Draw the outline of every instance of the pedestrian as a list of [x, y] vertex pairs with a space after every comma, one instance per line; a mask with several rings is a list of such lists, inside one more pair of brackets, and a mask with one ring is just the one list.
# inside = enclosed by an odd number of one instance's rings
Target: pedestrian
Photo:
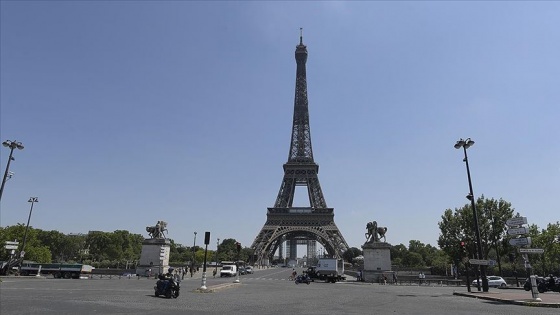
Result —
[[422, 283], [423, 276], [422, 278], [423, 275], [421, 271], [418, 276], [419, 281], [419, 285], [423, 284]]
[[397, 282], [398, 284], [396, 272], [393, 272], [393, 282], [396, 286]]

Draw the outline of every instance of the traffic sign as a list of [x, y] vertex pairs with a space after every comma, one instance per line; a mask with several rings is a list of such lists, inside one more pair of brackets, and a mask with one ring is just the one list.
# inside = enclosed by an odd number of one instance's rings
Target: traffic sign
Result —
[[537, 254], [541, 254], [544, 253], [544, 249], [530, 248], [520, 248], [519, 251], [521, 253]]
[[5, 245], [5, 249], [8, 250], [14, 250], [18, 248], [18, 246], [16, 245]]
[[526, 234], [528, 233], [528, 229], [525, 227], [520, 227], [516, 228], [512, 228], [507, 230], [507, 234], [510, 235], [521, 235]]
[[469, 260], [470, 264], [477, 265], [488, 265], [489, 263], [489, 261], [487, 260], [471, 259]]
[[514, 217], [516, 218], [511, 218], [506, 221], [506, 225], [511, 227], [512, 226], [519, 226], [525, 224], [527, 224], [527, 218], [525, 217]]
[[5, 244], [8, 245], [19, 245], [19, 242], [15, 241], [5, 241]]
[[529, 237], [522, 237], [520, 238], [514, 238], [509, 240], [509, 244], [513, 246], [527, 246], [531, 245], [531, 238]]

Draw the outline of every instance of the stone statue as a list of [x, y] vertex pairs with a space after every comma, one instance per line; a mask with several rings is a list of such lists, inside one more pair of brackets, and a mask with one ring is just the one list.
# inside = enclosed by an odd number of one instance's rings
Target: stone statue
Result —
[[147, 225], [146, 230], [149, 234], [151, 238], [158, 239], [165, 239], [165, 237], [164, 232], [168, 230], [166, 229], [167, 223], [164, 221], [158, 221], [156, 225], [154, 226], [148, 226]]
[[385, 243], [386, 239], [385, 235], [387, 231], [387, 227], [378, 227], [376, 221], [371, 221], [373, 222], [368, 222], [366, 226], [367, 232], [365, 235], [366, 237], [366, 243], [368, 243], [379, 242], [382, 237]]

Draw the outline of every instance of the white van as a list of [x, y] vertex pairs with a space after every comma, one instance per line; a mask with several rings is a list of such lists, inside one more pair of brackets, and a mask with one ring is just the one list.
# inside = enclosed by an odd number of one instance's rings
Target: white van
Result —
[[220, 277], [228, 276], [227, 277], [235, 276], [237, 272], [237, 269], [235, 265], [223, 265], [220, 272]]

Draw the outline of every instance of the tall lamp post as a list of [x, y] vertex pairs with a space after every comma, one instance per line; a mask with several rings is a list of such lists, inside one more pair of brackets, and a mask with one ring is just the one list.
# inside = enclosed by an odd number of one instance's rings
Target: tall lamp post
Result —
[[194, 234], [194, 238], [193, 247], [192, 251], [193, 255], [191, 263], [191, 277], [193, 277], [194, 270], [195, 264], [195, 255], [196, 237], [197, 233], [195, 230]]
[[16, 158], [13, 158], [13, 152], [16, 148], [20, 150], [22, 150], [24, 147], [21, 142], [6, 140], [1, 144], [5, 147], [9, 147], [10, 149], [10, 153], [7, 164], [6, 168], [0, 188], [0, 200], [1, 200], [4, 189], [5, 184], [9, 173], [10, 162]]
[[[482, 249], [480, 231], [475, 201], [472, 185], [468, 160], [467, 153], [467, 149], [474, 144], [474, 141], [469, 138], [465, 140], [461, 139], [453, 146], [457, 149], [463, 148], [464, 153], [464, 157], [463, 161], [466, 163], [466, 167], [468, 179], [469, 187], [469, 195], [467, 195], [467, 199], [471, 201], [476, 239], [477, 241], [477, 253], [478, 259], [483, 260]], [[489, 292], [488, 283], [486, 275], [486, 265], [480, 265], [480, 271], [482, 280], [482, 284], [483, 292]], [[478, 287], [480, 291], [480, 286], [478, 286]]]
[[27, 223], [26, 228], [24, 234], [23, 242], [21, 251], [20, 252], [20, 257], [22, 260], [25, 254], [25, 248], [28, 230], [30, 222], [30, 219], [32, 214], [33, 206], [35, 202], [38, 202], [38, 197], [30, 197], [28, 201], [29, 203], [30, 201], [31, 205]]

